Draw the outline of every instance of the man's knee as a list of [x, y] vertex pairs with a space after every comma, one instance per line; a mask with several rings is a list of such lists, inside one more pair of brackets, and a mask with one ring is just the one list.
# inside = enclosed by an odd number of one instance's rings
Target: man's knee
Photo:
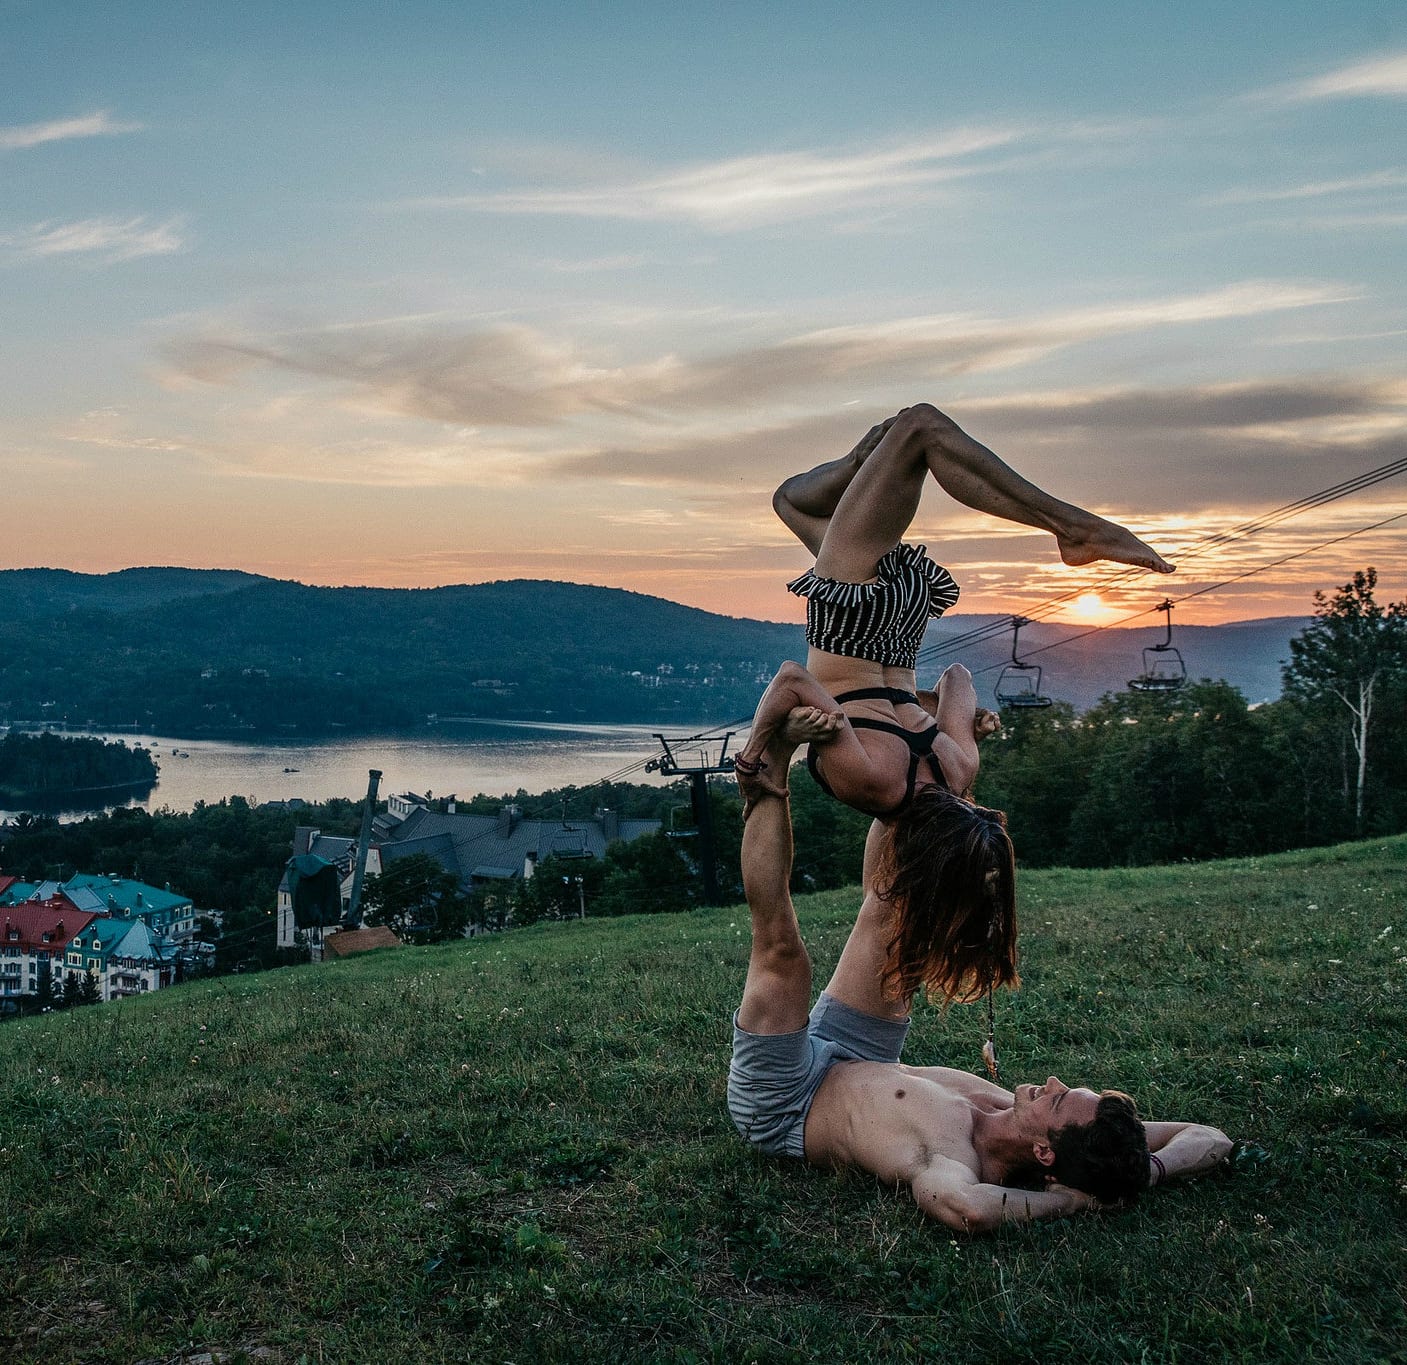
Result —
[[800, 935], [783, 933], [753, 943], [752, 964], [759, 971], [767, 975], [787, 979], [803, 976], [809, 977], [810, 959]]
[[972, 683], [972, 676], [969, 670], [963, 665], [959, 663], [953, 663], [946, 668], [940, 679], [940, 684], [959, 685]]

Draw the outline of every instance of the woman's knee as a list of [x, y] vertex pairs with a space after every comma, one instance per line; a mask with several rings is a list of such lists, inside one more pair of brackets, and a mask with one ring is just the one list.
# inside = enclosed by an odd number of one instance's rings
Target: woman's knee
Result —
[[969, 670], [960, 663], [953, 663], [946, 668], [940, 679], [940, 685], [945, 683], [952, 685], [971, 684], [972, 676]]

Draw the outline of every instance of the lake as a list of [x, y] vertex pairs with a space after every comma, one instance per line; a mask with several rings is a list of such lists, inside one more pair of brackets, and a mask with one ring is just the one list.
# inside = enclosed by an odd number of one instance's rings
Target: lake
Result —
[[[369, 768], [381, 769], [380, 795], [407, 791], [465, 798], [481, 793], [497, 796], [522, 789], [534, 793], [565, 785], [586, 786], [630, 769], [620, 780], [647, 782], [661, 780], [643, 771], [643, 764], [660, 752], [656, 729], [671, 739], [697, 732], [688, 728], [625, 724], [573, 725], [473, 721], [442, 725], [425, 734], [267, 742], [185, 739], [125, 733], [99, 736], [151, 749], [160, 767], [158, 783], [147, 797], [116, 802], [120, 806], [188, 811], [199, 801], [210, 803], [235, 794], [259, 802], [299, 797], [312, 803], [335, 797], [360, 798], [366, 791]], [[15, 814], [0, 809], [0, 820]]]

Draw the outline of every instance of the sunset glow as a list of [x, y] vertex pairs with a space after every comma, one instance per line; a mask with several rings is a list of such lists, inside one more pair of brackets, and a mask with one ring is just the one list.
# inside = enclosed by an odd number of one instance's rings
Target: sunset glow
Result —
[[[1068, 570], [1049, 535], [968, 512], [930, 486], [912, 531], [963, 585], [960, 612], [1009, 613], [1061, 598], [1070, 617], [1102, 625], [1172, 593], [1184, 624], [1308, 613], [1312, 594], [1375, 564], [1384, 601], [1407, 597], [1407, 520], [1367, 528], [1407, 509], [1407, 477], [1371, 486], [1251, 537], [1209, 538], [1400, 457], [1407, 431], [1401, 119], [1407, 8], [1352, 1], [1284, 16], [1274, 0], [1196, 10], [1097, 3], [1076, 23], [1058, 6], [739, 6], [721, 26], [707, 7], [403, 5], [292, 6], [74, 2], [8, 7], [6, 44], [17, 55], [0, 90], [0, 264], [7, 299], [0, 474], [7, 516], [0, 567], [52, 566], [91, 572], [154, 564], [236, 568], [318, 584], [420, 586], [529, 576], [627, 588], [733, 615], [800, 621], [803, 605], [783, 587], [811, 558], [771, 515], [770, 496], [783, 477], [846, 453], [869, 426], [905, 405], [930, 400], [1051, 494], [1124, 523], [1179, 564], [1176, 577], [1148, 585], [1097, 565]], [[888, 100], [874, 90], [897, 53], [941, 53], [941, 75]]]

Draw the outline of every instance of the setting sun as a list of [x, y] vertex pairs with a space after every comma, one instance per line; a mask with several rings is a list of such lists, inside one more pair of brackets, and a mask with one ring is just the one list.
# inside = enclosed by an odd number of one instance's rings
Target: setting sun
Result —
[[1107, 609], [1100, 596], [1092, 591], [1078, 597], [1072, 604], [1071, 609], [1074, 614], [1082, 619], [1093, 620], [1103, 615]]

